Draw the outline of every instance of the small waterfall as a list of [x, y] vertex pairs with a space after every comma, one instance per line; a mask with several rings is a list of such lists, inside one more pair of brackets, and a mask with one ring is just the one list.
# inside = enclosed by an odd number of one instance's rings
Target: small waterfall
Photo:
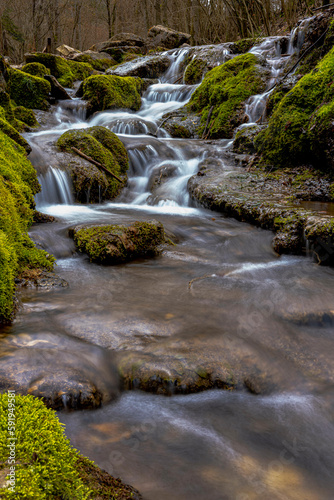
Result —
[[145, 94], [144, 97], [148, 102], [163, 103], [172, 102], [170, 101], [179, 102], [184, 102], [190, 99], [192, 94], [196, 88], [196, 86], [189, 85], [159, 84], [155, 84], [150, 87]]
[[36, 207], [40, 208], [46, 205], [61, 204], [73, 204], [74, 200], [72, 192], [71, 180], [66, 172], [64, 171], [50, 166], [46, 173], [39, 177], [39, 181], [41, 185], [41, 192], [35, 195]]
[[306, 33], [310, 23], [310, 21], [314, 18], [312, 17], [305, 19], [295, 28], [293, 30], [291, 33], [287, 52], [289, 55], [298, 54], [300, 51], [305, 40]]
[[69, 100], [59, 101], [55, 115], [59, 123], [78, 123], [85, 122], [87, 114], [87, 102], [82, 100], [78, 98], [73, 98], [75, 99]]
[[161, 82], [164, 83], [175, 83], [180, 78], [182, 78], [183, 72], [183, 64], [186, 57], [191, 49], [191, 47], [181, 49], [177, 49], [171, 53], [166, 53], [170, 58], [172, 62], [169, 68], [163, 76], [162, 75]]

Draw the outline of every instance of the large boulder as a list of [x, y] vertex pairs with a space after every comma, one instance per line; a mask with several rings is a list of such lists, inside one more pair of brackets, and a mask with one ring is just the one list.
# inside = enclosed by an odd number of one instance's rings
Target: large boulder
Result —
[[145, 43], [144, 39], [134, 34], [130, 33], [120, 33], [115, 35], [107, 41], [101, 42], [94, 45], [89, 49], [93, 51], [102, 52], [106, 49], [112, 47], [128, 46], [133, 47], [143, 47]]
[[105, 52], [100, 52], [89, 50], [82, 52], [74, 55], [71, 59], [77, 62], [84, 62], [90, 64], [95, 70], [100, 71], [104, 71], [109, 68], [117, 64], [116, 60], [110, 55]]
[[78, 95], [88, 102], [87, 113], [91, 114], [97, 111], [102, 111], [108, 109], [130, 109], [137, 112], [141, 106], [141, 79], [129, 77], [127, 78], [122, 78], [118, 76], [107, 74], [109, 75], [97, 75], [87, 78], [83, 83], [79, 91]]
[[73, 237], [77, 247], [82, 252], [87, 253], [92, 261], [104, 264], [109, 264], [113, 265], [125, 262], [142, 257], [153, 257], [159, 254], [162, 249], [161, 245], [166, 242], [166, 238], [163, 226], [160, 222], [154, 220], [149, 222], [136, 222], [129, 226], [121, 225], [97, 226], [78, 226], [70, 230], [70, 235]]
[[56, 51], [60, 56], [67, 57], [72, 57], [77, 54], [80, 54], [80, 51], [71, 47], [67, 45], [63, 44], [56, 49]]
[[148, 35], [147, 46], [152, 49], [159, 47], [163, 47], [167, 49], [172, 49], [177, 48], [186, 43], [189, 43], [191, 36], [190, 34], [180, 32], [161, 25], [158, 25], [153, 27], [149, 30]]
[[153, 56], [149, 56], [141, 57], [132, 61], [123, 64], [114, 69], [107, 70], [106, 74], [110, 74], [124, 77], [125, 76], [134, 76], [142, 78], [147, 78], [154, 79], [158, 78], [170, 67], [171, 61], [167, 56], [163, 55], [157, 55]]

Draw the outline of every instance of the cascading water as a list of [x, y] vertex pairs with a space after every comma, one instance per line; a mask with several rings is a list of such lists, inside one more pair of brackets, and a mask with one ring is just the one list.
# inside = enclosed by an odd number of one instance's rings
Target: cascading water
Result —
[[35, 196], [36, 206], [39, 210], [47, 205], [60, 204], [73, 204], [74, 200], [70, 178], [66, 172], [50, 166], [47, 171], [47, 172], [39, 176], [39, 181], [41, 185], [41, 192]]

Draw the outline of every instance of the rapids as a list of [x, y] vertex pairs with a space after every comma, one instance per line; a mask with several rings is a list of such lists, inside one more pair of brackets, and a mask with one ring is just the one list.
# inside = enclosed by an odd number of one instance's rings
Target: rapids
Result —
[[[124, 367], [132, 355], [138, 365], [147, 363], [160, 373], [215, 372], [232, 366], [246, 372], [249, 392], [244, 388], [236, 392], [213, 390], [197, 394], [164, 396], [136, 391], [123, 391], [119, 399], [97, 410], [58, 414], [73, 445], [103, 468], [137, 488], [146, 500], [302, 500], [329, 500], [333, 498], [334, 456], [334, 397], [333, 334], [334, 270], [317, 266], [305, 257], [278, 257], [271, 248], [271, 233], [192, 205], [187, 190], [187, 182], [204, 158], [215, 158], [227, 174], [236, 167], [223, 158], [230, 141], [216, 141], [211, 144], [193, 140], [173, 139], [157, 125], [163, 115], [184, 105], [197, 87], [172, 83], [179, 78], [180, 68], [188, 49], [168, 52], [173, 62], [159, 84], [152, 85], [144, 95], [142, 109], [137, 113], [118, 111], [102, 112], [86, 121], [84, 104], [79, 100], [59, 102], [50, 123], [38, 132], [25, 135], [33, 149], [30, 157], [39, 174], [42, 191], [36, 198], [38, 209], [57, 218], [56, 223], [34, 225], [31, 230], [32, 239], [57, 257], [56, 272], [70, 284], [68, 289], [45, 292], [27, 288], [19, 291], [23, 306], [13, 326], [0, 332], [0, 341], [26, 350], [26, 365], [35, 363], [34, 349], [64, 352], [74, 365], [84, 369], [89, 365], [89, 348], [92, 352], [90, 376], [106, 378], [105, 361], [93, 360], [94, 345], [117, 355], [108, 361]], [[66, 130], [102, 124], [117, 133], [129, 152], [130, 168], [128, 185], [116, 202], [81, 206], [73, 203], [70, 180], [65, 172], [59, 170], [47, 153], [46, 144], [55, 140]], [[153, 218], [160, 220], [178, 242], [157, 259], [136, 261], [115, 267], [105, 267], [89, 263], [86, 256], [77, 254], [68, 234], [69, 227], [82, 223], [119, 223]], [[251, 50], [264, 56], [272, 70], [267, 92], [249, 99], [247, 112], [252, 123], [262, 116], [268, 91], [284, 70], [287, 54], [282, 57], [278, 48], [279, 38], [271, 38]], [[149, 190], [150, 176], [161, 166], [173, 167], [176, 172], [153, 197]], [[298, 50], [302, 29], [293, 34], [289, 46], [289, 54]], [[51, 357], [41, 357], [38, 362], [48, 371]], [[61, 362], [55, 354], [54, 363]]]

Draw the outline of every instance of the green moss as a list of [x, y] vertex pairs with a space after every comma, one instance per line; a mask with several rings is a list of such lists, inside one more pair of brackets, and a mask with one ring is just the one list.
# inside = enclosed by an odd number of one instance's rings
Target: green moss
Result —
[[27, 59], [28, 63], [40, 63], [50, 70], [50, 73], [58, 80], [60, 84], [66, 87], [72, 87], [74, 80], [82, 80], [91, 75], [94, 70], [90, 65], [84, 62], [79, 62], [63, 59], [65, 58], [51, 54], [37, 53], [35, 54], [28, 54]]
[[254, 154], [255, 152], [254, 139], [256, 135], [261, 131], [260, 127], [256, 125], [247, 127], [237, 132], [233, 145], [233, 151], [239, 154]]
[[[43, 251], [36, 248], [28, 236], [27, 231], [33, 220], [34, 196], [40, 189], [35, 169], [27, 159], [24, 149], [0, 130], [0, 198], [1, 202], [0, 211], [1, 253], [0, 259], [2, 268], [7, 271], [0, 272], [0, 321], [6, 321], [10, 319], [13, 306], [14, 277], [27, 268], [39, 267], [52, 269], [54, 259]], [[10, 260], [7, 259], [10, 254]]]
[[112, 59], [107, 58], [99, 59], [94, 59], [88, 54], [81, 54], [80, 57], [80, 62], [88, 63], [94, 70], [100, 71], [104, 71], [109, 68], [115, 65], [116, 61]]
[[14, 109], [14, 117], [18, 120], [22, 122], [30, 127], [38, 127], [39, 125], [34, 113], [31, 109], [28, 109], [23, 106], [19, 106]]
[[[15, 451], [15, 493], [8, 488], [0, 488], [2, 499], [26, 498], [39, 500], [53, 498], [84, 500], [90, 498], [90, 490], [81, 482], [76, 466], [79, 456], [76, 450], [72, 448], [69, 441], [64, 434], [64, 430], [53, 410], [46, 408], [43, 402], [30, 396], [15, 395], [15, 402]], [[0, 396], [0, 413], [1, 417], [0, 432], [1, 440], [0, 457], [1, 467], [9, 474], [10, 470], [8, 445], [11, 436], [8, 431], [7, 421], [12, 400], [6, 393]]]
[[184, 75], [184, 82], [187, 84], [191, 85], [200, 83], [202, 79], [204, 71], [206, 67], [207, 63], [202, 59], [198, 58], [194, 58], [188, 65], [186, 68]]
[[88, 254], [91, 260], [97, 262], [105, 264], [117, 264], [123, 262], [142, 256], [153, 256], [158, 254], [157, 247], [165, 241], [165, 235], [162, 223], [152, 222], [136, 222], [131, 226], [116, 225], [91, 227], [78, 230], [74, 232], [74, 240], [79, 250]]
[[[309, 163], [311, 156], [310, 145], [312, 141], [312, 130], [309, 126], [313, 114], [321, 103], [332, 102], [334, 95], [333, 75], [334, 71], [334, 49], [332, 49], [318, 65], [316, 69], [303, 77], [287, 95], [283, 98], [270, 119], [268, 128], [259, 135], [255, 142], [256, 148], [262, 155], [265, 163], [280, 168], [297, 164]], [[325, 108], [322, 116], [329, 115], [329, 108]]]
[[260, 38], [256, 37], [254, 38], [247, 38], [239, 40], [233, 43], [233, 52], [237, 54], [243, 54], [247, 52], [253, 47], [263, 42], [263, 38]]
[[7, 84], [7, 88], [10, 96], [18, 106], [23, 106], [32, 109], [47, 109], [48, 107], [47, 99], [51, 89], [51, 86], [49, 82], [41, 78], [33, 76], [18, 70], [11, 69], [9, 75], [9, 79]]
[[32, 151], [28, 143], [20, 134], [8, 121], [3, 118], [0, 118], [0, 130], [22, 147], [28, 152]]
[[[84, 153], [103, 165], [110, 171], [119, 177], [121, 177], [125, 183], [127, 178], [126, 173], [129, 165], [127, 153], [123, 145], [116, 135], [109, 130], [103, 127], [92, 127], [92, 128], [68, 131], [58, 139], [57, 144], [60, 150], [73, 153], [72, 147], [76, 147]], [[109, 199], [113, 198], [118, 194], [121, 187], [124, 187], [118, 181], [108, 176], [109, 186], [107, 196]]]
[[86, 79], [83, 84], [83, 98], [89, 101], [89, 108], [90, 112], [101, 111], [108, 109], [116, 109], [123, 108], [138, 111], [141, 105], [141, 99], [140, 92], [142, 83], [140, 78], [128, 77], [120, 77], [112, 75], [96, 75]]
[[45, 76], [43, 75], [49, 75], [50, 73], [50, 69], [48, 68], [43, 64], [36, 62], [34, 63], [29, 63], [23, 66], [22, 69], [23, 72], [35, 76], [42, 78]]
[[263, 91], [265, 87], [265, 82], [262, 74], [263, 70], [257, 65], [259, 59], [253, 54], [245, 54], [237, 57], [214, 69], [207, 73], [202, 83], [193, 94], [188, 106], [189, 110], [201, 114], [202, 132], [206, 123], [211, 107], [212, 113], [209, 123], [209, 136], [212, 138], [231, 138], [235, 127], [241, 123], [244, 110], [244, 102], [251, 96], [259, 93]]

